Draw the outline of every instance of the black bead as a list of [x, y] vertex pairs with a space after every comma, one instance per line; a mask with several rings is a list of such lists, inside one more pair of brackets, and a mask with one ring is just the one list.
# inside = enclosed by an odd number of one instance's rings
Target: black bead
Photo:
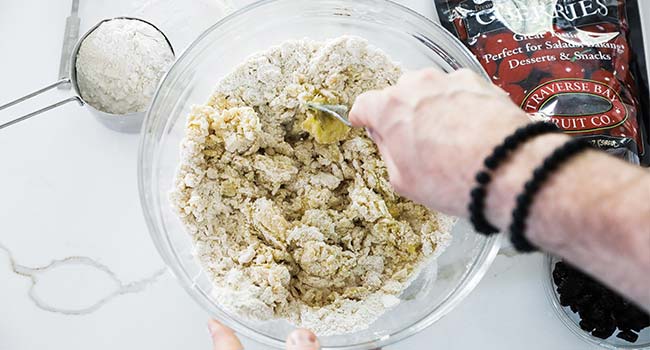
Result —
[[529, 209], [527, 205], [523, 205], [521, 206], [516, 206], [512, 213], [513, 223], [516, 221], [523, 222], [529, 211]]
[[548, 170], [545, 171], [554, 170], [557, 165], [556, 158], [552, 156], [550, 157], [545, 159], [542, 166]]
[[508, 150], [502, 145], [500, 145], [495, 148], [493, 152], [493, 157], [498, 158], [496, 159], [501, 159], [505, 158], [508, 152]]
[[495, 157], [491, 156], [489, 156], [484, 160], [484, 164], [488, 169], [493, 170], [498, 166], [498, 162]]
[[475, 207], [473, 202], [468, 205], [467, 210], [469, 212], [469, 216], [471, 223], [478, 222], [476, 212], [476, 207]]
[[545, 168], [536, 168], [533, 173], [534, 178], [543, 178], [541, 177], [545, 176], [546, 171]]
[[[553, 124], [546, 123], [532, 123], [519, 128], [512, 134], [506, 137], [501, 145], [496, 146], [490, 155], [484, 159], [483, 163], [487, 170], [482, 170], [476, 174], [475, 178], [477, 185], [470, 193], [471, 203], [468, 205], [471, 221], [476, 231], [485, 234], [498, 233], [498, 229], [489, 223], [485, 217], [483, 212], [485, 208], [485, 199], [487, 192], [486, 186], [492, 181], [492, 176], [488, 171], [497, 169], [500, 164], [506, 160], [511, 151], [513, 151], [521, 144], [532, 138], [547, 132], [556, 132], [560, 130]], [[531, 204], [525, 204], [519, 214], [522, 218], [528, 215], [528, 208]], [[532, 195], [528, 197], [532, 198]]]
[[483, 187], [475, 187], [470, 193], [471, 197], [474, 199], [479, 199], [485, 197], [486, 193], [486, 189]]
[[512, 135], [518, 142], [524, 138], [526, 134], [526, 133], [530, 131], [530, 129], [528, 129], [528, 130], [524, 127], [517, 129]]
[[582, 142], [580, 140], [576, 139], [575, 142], [570, 143], [567, 148], [567, 153], [573, 152], [583, 147], [582, 144]]
[[522, 207], [528, 207], [530, 204], [532, 198], [528, 191], [525, 191], [525, 192], [517, 196], [516, 200], [517, 206]]
[[519, 140], [513, 135], [509, 135], [511, 136], [506, 137], [504, 141], [504, 145], [507, 149], [511, 150], [515, 149], [519, 142]]
[[484, 171], [480, 171], [476, 176], [476, 180], [479, 184], [484, 185], [488, 184], [491, 180], [491, 176], [486, 172]]
[[[557, 170], [561, 164], [582, 150], [586, 149], [589, 145], [578, 139], [572, 139], [557, 149], [543, 161], [542, 165], [536, 168], [533, 172], [532, 178], [525, 184], [522, 193], [516, 197], [516, 205], [512, 213], [512, 222], [510, 226], [511, 236], [515, 248], [528, 251], [534, 248], [526, 238], [524, 234], [525, 228], [525, 220], [528, 215], [533, 202], [534, 196], [540, 189], [542, 185], [547, 179], [553, 171]], [[550, 125], [537, 125], [538, 131], [547, 130], [554, 130], [558, 127]], [[605, 334], [605, 329], [601, 329], [599, 334]]]
[[524, 234], [517, 234], [519, 235], [514, 235], [511, 237], [511, 241], [513, 245], [519, 252], [526, 253], [532, 252], [536, 250], [536, 247], [531, 244], [523, 235]]
[[524, 226], [523, 222], [518, 220], [517, 221], [513, 221], [509, 227], [512, 234], [514, 235], [518, 234], [523, 230]]
[[540, 183], [538, 182], [530, 181], [526, 183], [524, 187], [526, 192], [530, 193], [534, 193], [538, 191], [540, 187]]

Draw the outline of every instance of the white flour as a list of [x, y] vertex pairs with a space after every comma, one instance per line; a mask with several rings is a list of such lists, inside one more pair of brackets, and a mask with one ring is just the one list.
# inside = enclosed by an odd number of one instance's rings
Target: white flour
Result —
[[82, 43], [77, 58], [76, 66], [77, 78], [81, 95], [89, 104], [99, 110], [114, 114], [122, 114], [145, 111], [162, 76], [174, 59], [174, 55], [163, 35], [152, 26], [137, 20], [117, 19], [102, 23]]
[[349, 333], [365, 329], [388, 309], [399, 303], [398, 297], [424, 263], [444, 250], [450, 239], [451, 219], [397, 195], [389, 184], [386, 168], [375, 146], [362, 128], [349, 129], [342, 124], [305, 108], [307, 101], [351, 105], [359, 93], [395, 84], [402, 70], [382, 52], [372, 47], [363, 39], [347, 36], [321, 42], [308, 40], [288, 41], [252, 56], [221, 81], [206, 105], [196, 106], [188, 117], [181, 152], [181, 161], [170, 199], [187, 230], [193, 237], [198, 258], [214, 284], [213, 295], [223, 307], [244, 317], [260, 320], [283, 318], [298, 326], [309, 328], [321, 335]]

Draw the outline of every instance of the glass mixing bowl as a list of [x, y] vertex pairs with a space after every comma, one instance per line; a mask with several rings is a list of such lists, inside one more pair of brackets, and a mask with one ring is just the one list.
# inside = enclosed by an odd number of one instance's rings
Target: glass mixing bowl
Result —
[[[209, 313], [240, 333], [268, 346], [282, 348], [286, 337], [293, 327], [285, 321], [256, 322], [239, 317], [222, 309], [211, 294], [212, 284], [193, 255], [192, 242], [168, 202], [168, 193], [171, 188], [179, 159], [179, 145], [184, 132], [185, 118], [193, 104], [200, 104], [206, 101], [217, 81], [252, 54], [289, 39], [326, 39], [348, 34], [364, 37], [373, 45], [383, 50], [407, 69], [437, 67], [448, 72], [464, 67], [470, 68], [487, 78], [479, 64], [467, 50], [441, 27], [409, 9], [386, 0], [268, 0], [253, 4], [225, 18], [203, 33], [178, 59], [159, 86], [145, 120], [139, 154], [139, 187], [142, 204], [151, 235], [160, 253], [183, 287]], [[473, 232], [469, 226], [460, 221], [453, 229], [453, 240], [444, 253], [425, 267], [419, 276], [401, 296], [402, 302], [390, 310], [366, 330], [350, 334], [322, 337], [321, 343], [325, 349], [372, 349], [387, 345], [419, 332], [451, 311], [477, 284], [491, 264], [498, 250], [497, 237], [486, 238]]]

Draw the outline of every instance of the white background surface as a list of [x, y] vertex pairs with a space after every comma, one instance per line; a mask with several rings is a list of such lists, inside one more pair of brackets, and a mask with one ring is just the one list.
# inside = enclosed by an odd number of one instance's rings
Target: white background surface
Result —
[[[205, 326], [206, 316], [166, 271], [151, 242], [141, 213], [136, 184], [136, 155], [138, 136], [115, 133], [103, 127], [83, 108], [71, 104], [0, 132], [0, 316], [0, 350], [29, 349], [210, 349], [210, 344]], [[540, 255], [510, 258], [500, 255], [486, 277], [462, 305], [432, 327], [390, 349], [593, 349], [577, 339], [555, 318], [543, 294]], [[69, 0], [0, 0], [0, 104], [56, 80], [65, 19], [69, 11]], [[81, 0], [81, 33], [100, 19], [118, 15], [136, 15], [150, 19], [168, 34], [178, 53], [197, 34], [221, 15], [215, 1], [185, 1], [149, 1], [153, 6], [139, 6], [145, 2]], [[62, 98], [69, 93], [56, 90], [24, 104], [0, 113], [0, 122]], [[428, 16], [434, 13], [430, 0], [401, 1]], [[67, 258], [71, 261], [42, 269], [53, 261]], [[82, 311], [104, 298], [106, 302], [92, 310]], [[245, 340], [248, 349], [264, 348]]]

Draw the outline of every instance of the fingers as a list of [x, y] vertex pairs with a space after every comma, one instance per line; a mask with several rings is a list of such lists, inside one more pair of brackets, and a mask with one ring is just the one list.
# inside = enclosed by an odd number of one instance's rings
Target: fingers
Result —
[[398, 81], [398, 85], [413, 85], [418, 84], [424, 81], [432, 81], [434, 82], [444, 78], [447, 74], [443, 71], [439, 69], [435, 68], [425, 68], [425, 69], [413, 71], [409, 71], [405, 73], [400, 77]]
[[[411, 115], [408, 110], [409, 106], [407, 99], [396, 92], [397, 87], [390, 87], [380, 91], [375, 90], [364, 93], [358, 96], [355, 101], [349, 114], [349, 118], [353, 126], [358, 127], [364, 125], [371, 135], [376, 135], [382, 137], [391, 130], [392, 127], [402, 119]], [[374, 137], [373, 140], [377, 141]]]
[[373, 128], [374, 118], [380, 111], [384, 94], [378, 90], [372, 90], [359, 95], [354, 102], [348, 116], [352, 125], [356, 127], [365, 126], [371, 129]]
[[396, 192], [401, 195], [405, 195], [406, 193], [405, 182], [401, 173], [400, 168], [394, 161], [392, 156], [385, 148], [382, 144], [378, 144], [378, 146], [381, 156], [385, 163], [391, 185]]
[[411, 94], [421, 94], [425, 95], [434, 94], [444, 94], [448, 95], [460, 92], [470, 92], [475, 94], [499, 96], [503, 97], [503, 92], [489, 81], [467, 68], [459, 69], [450, 73], [446, 73], [441, 70], [432, 68], [428, 68], [423, 70], [408, 72], [403, 75], [397, 85], [402, 87], [401, 91], [406, 90]]
[[212, 319], [208, 321], [208, 327], [213, 343], [213, 350], [242, 350], [243, 346], [242, 345], [232, 330], [226, 327], [217, 321]]
[[287, 346], [287, 350], [316, 350], [320, 349], [320, 345], [317, 338], [314, 333], [308, 330], [304, 329], [299, 329], [294, 331], [288, 336], [286, 344]]
[[449, 74], [449, 81], [454, 83], [449, 85], [452, 87], [446, 92], [450, 93], [458, 91], [463, 91], [473, 93], [479, 95], [485, 95], [497, 97], [502, 97], [507, 96], [502, 90], [470, 69], [460, 69]]
[[502, 90], [496, 87], [469, 69], [461, 69], [448, 74], [438, 69], [429, 68], [424, 70], [406, 72], [399, 80], [397, 84], [380, 91], [375, 90], [359, 95], [356, 99], [349, 114], [349, 119], [354, 127], [364, 126], [373, 131], [377, 131], [378, 126], [386, 127], [386, 121], [379, 118], [385, 114], [387, 109], [399, 109], [400, 104], [415, 106], [424, 96], [451, 95], [462, 92], [467, 92], [482, 95], [498, 96], [502, 97], [507, 96]]
[[354, 127], [364, 126], [368, 128], [371, 133], [376, 130], [379, 126], [386, 127], [380, 117], [386, 114], [388, 108], [399, 108], [399, 104], [404, 104], [409, 105], [418, 100], [420, 94], [430, 91], [438, 85], [440, 80], [445, 78], [446, 74], [438, 69], [430, 68], [419, 71], [414, 71], [406, 72], [399, 80], [397, 84], [382, 90], [374, 90], [363, 93], [356, 98], [348, 116], [351, 123]]
[[[233, 331], [215, 320], [208, 320], [208, 328], [213, 341], [213, 350], [243, 350], [243, 347]], [[320, 345], [316, 336], [311, 332], [305, 329], [299, 329], [292, 332], [287, 339], [287, 350], [320, 350]]]

